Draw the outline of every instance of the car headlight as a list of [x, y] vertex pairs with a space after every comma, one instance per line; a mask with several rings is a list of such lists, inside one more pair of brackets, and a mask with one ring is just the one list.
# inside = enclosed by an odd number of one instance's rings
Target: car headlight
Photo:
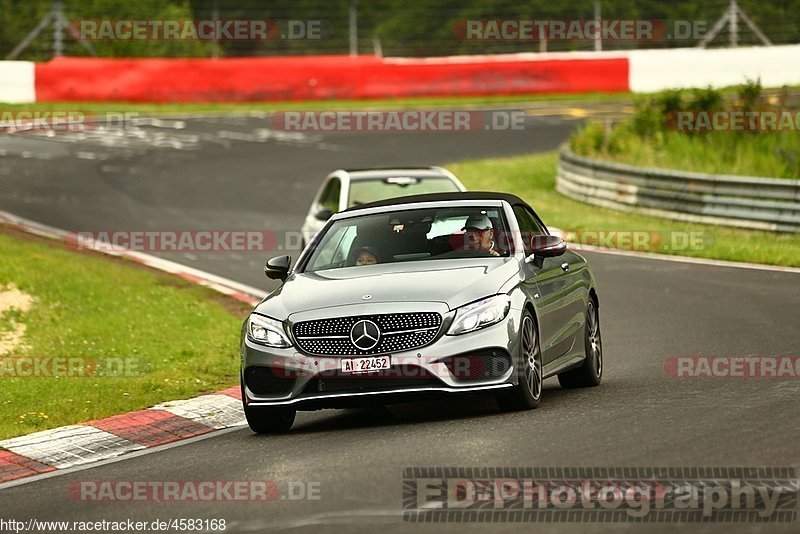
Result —
[[496, 295], [468, 304], [457, 309], [455, 319], [448, 332], [448, 335], [458, 335], [474, 331], [499, 322], [505, 318], [509, 311], [511, 303], [511, 298], [507, 295]]
[[281, 322], [261, 315], [251, 314], [248, 320], [247, 333], [250, 340], [256, 343], [277, 348], [286, 348], [292, 346], [288, 338]]

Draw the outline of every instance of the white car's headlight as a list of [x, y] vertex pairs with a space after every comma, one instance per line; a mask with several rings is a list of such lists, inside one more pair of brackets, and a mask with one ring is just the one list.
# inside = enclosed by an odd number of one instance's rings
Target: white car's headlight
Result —
[[495, 324], [503, 320], [507, 315], [509, 311], [511, 303], [511, 298], [507, 295], [496, 295], [468, 304], [457, 309], [455, 318], [448, 332], [448, 335], [457, 335], [471, 332], [490, 325]]
[[261, 315], [251, 314], [248, 320], [247, 330], [248, 338], [253, 342], [272, 347], [279, 348], [286, 348], [292, 346], [286, 334], [282, 322]]

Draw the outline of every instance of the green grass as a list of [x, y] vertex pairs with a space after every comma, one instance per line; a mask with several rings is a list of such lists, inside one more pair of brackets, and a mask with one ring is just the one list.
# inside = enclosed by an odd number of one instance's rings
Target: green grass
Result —
[[36, 299], [30, 312], [3, 317], [0, 330], [9, 329], [11, 319], [28, 325], [23, 348], [14, 351], [11, 356], [58, 357], [83, 357], [102, 362], [115, 358], [134, 364], [139, 371], [116, 376], [24, 378], [0, 376], [0, 439], [148, 407], [160, 402], [218, 390], [238, 384], [238, 338], [246, 307], [199, 286], [116, 259], [72, 251], [43, 241], [19, 237], [0, 228], [0, 288], [13, 284]]
[[800, 171], [800, 132], [747, 133], [717, 132], [691, 134], [680, 132], [661, 132], [650, 138], [642, 138], [634, 133], [628, 121], [615, 126], [609, 134], [603, 135], [605, 127], [598, 123], [589, 123], [570, 140], [571, 148], [578, 154], [597, 159], [629, 164], [641, 167], [653, 167], [719, 174], [727, 174], [798, 179]]
[[[547, 225], [570, 231], [621, 231], [654, 232], [663, 238], [660, 244], [654, 238], [650, 243], [656, 246], [646, 251], [707, 258], [800, 267], [800, 235], [750, 231], [716, 226], [686, 223], [633, 213], [620, 212], [597, 207], [572, 200], [554, 191], [557, 157], [556, 151], [542, 154], [517, 157], [466, 161], [446, 166], [461, 179], [468, 189], [506, 191], [516, 194], [530, 203], [537, 211]], [[672, 232], [694, 232], [702, 246], [679, 250], [662, 244], [670, 242]]]
[[711, 125], [689, 121], [692, 125], [706, 130], [698, 132], [678, 130], [678, 113], [748, 112], [788, 113], [791, 117], [798, 112], [798, 96], [796, 91], [787, 89], [765, 91], [759, 81], [749, 81], [741, 85], [723, 90], [707, 89], [675, 90], [637, 97], [634, 101], [635, 114], [629, 118], [612, 125], [591, 121], [571, 136], [570, 145], [575, 153], [592, 158], [625, 163], [641, 167], [654, 167], [717, 174], [728, 174], [797, 179], [800, 175], [800, 134], [795, 131], [731, 131], [711, 129]]
[[8, 104], [0, 103], [0, 114], [5, 111], [60, 111], [81, 112], [86, 114], [112, 112], [134, 112], [143, 115], [218, 114], [257, 111], [315, 110], [350, 109], [411, 109], [423, 107], [447, 107], [535, 103], [540, 102], [577, 102], [586, 103], [628, 101], [631, 96], [627, 93], [584, 93], [579, 94], [503, 95], [478, 96], [474, 97], [428, 97], [393, 99], [347, 100], [292, 101], [230, 103], [219, 102], [197, 103], [167, 103], [161, 104], [147, 103], [101, 102], [45, 102], [30, 104]]

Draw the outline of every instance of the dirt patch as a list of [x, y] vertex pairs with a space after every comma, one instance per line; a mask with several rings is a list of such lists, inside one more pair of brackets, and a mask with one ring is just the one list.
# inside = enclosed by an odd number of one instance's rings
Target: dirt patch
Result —
[[[22, 312], [26, 312], [30, 310], [33, 305], [34, 301], [32, 296], [19, 290], [15, 285], [12, 284], [6, 287], [0, 287], [0, 317], [12, 309]], [[8, 354], [13, 350], [21, 345], [26, 331], [26, 325], [15, 321], [10, 321], [10, 331], [0, 332], [0, 355]]]

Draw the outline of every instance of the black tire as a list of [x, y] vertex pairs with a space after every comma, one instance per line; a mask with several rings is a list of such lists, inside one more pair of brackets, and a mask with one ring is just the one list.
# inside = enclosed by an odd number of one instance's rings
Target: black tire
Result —
[[542, 360], [537, 325], [531, 313], [526, 310], [523, 315], [520, 325], [519, 354], [517, 369], [519, 373], [518, 384], [510, 391], [496, 396], [499, 407], [504, 411], [514, 411], [534, 409], [538, 407], [542, 396]]
[[249, 426], [253, 432], [260, 434], [271, 434], [285, 432], [291, 428], [294, 422], [296, 415], [296, 410], [287, 408], [271, 408], [267, 407], [255, 408], [248, 407], [244, 402], [246, 395], [243, 381], [240, 376], [240, 386], [244, 413]]
[[252, 431], [259, 434], [273, 434], [287, 432], [293, 425], [296, 415], [296, 410], [287, 408], [249, 408], [245, 405], [244, 410], [247, 422]]
[[602, 382], [603, 364], [603, 357], [602, 342], [598, 309], [592, 298], [587, 306], [585, 335], [585, 350], [586, 358], [581, 366], [558, 375], [559, 382], [562, 387], [568, 389], [598, 386]]

